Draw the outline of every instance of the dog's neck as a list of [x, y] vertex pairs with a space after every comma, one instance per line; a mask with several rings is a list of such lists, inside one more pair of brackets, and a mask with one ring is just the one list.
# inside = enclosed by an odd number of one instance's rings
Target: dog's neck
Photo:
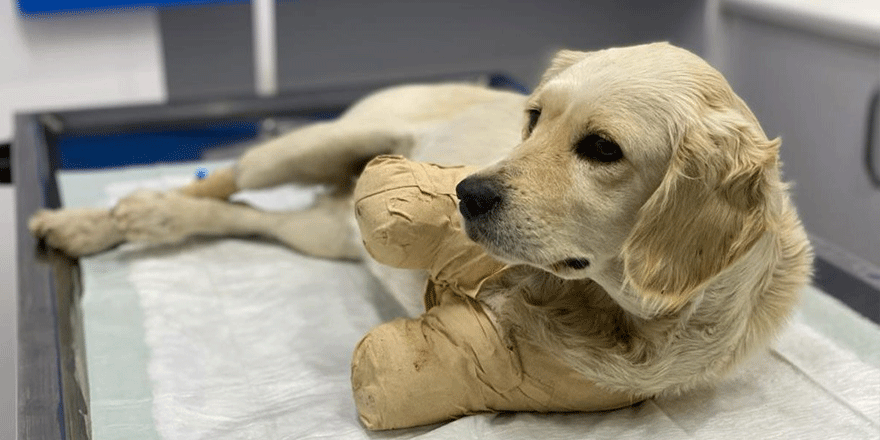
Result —
[[627, 287], [625, 284], [624, 265], [623, 259], [619, 257], [615, 257], [606, 261], [602, 264], [598, 265], [596, 272], [591, 277], [597, 284], [601, 286], [610, 297], [628, 314], [641, 319], [651, 319], [654, 315], [647, 308], [638, 292], [631, 286]]
[[[811, 252], [804, 233], [792, 211], [782, 216], [781, 223], [790, 223], [781, 229], [789, 232], [767, 231], [745, 254], [706, 283], [680, 309], [652, 315], [652, 308], [637, 300], [637, 292], [626, 286], [621, 261], [599, 267], [592, 279], [565, 280], [536, 268], [518, 266], [487, 286], [481, 297], [489, 306], [504, 336], [523, 337], [540, 346], [547, 347], [576, 370], [592, 380], [612, 386], [632, 389], [634, 379], [647, 396], [666, 391], [681, 391], [719, 379], [732, 367], [768, 343], [788, 319], [810, 270]], [[630, 368], [637, 363], [641, 372], [638, 378], [614, 376], [613, 371]], [[683, 349], [701, 361], [684, 365], [669, 365], [674, 360], [679, 358]]]

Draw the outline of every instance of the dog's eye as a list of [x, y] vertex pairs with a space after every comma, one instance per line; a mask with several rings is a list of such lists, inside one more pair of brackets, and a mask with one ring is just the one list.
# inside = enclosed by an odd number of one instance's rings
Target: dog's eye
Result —
[[599, 135], [593, 134], [585, 137], [578, 142], [575, 146], [575, 152], [580, 158], [604, 163], [608, 163], [617, 161], [623, 158], [623, 153], [619, 146], [614, 142], [604, 138]]
[[539, 119], [541, 114], [541, 110], [536, 108], [531, 109], [527, 110], [529, 120], [526, 132], [527, 135], [530, 135], [534, 129]]

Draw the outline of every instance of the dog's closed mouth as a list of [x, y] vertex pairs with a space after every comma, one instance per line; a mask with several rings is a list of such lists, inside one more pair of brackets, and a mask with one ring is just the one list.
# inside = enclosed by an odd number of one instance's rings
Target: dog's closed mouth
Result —
[[562, 260], [551, 265], [551, 266], [554, 271], [558, 271], [566, 269], [581, 270], [589, 267], [590, 263], [588, 259], [584, 258], [567, 258], [569, 259]]

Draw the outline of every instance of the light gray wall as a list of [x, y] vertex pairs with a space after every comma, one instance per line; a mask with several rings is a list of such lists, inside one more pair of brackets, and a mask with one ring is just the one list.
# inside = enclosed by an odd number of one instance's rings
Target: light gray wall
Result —
[[15, 216], [14, 189], [12, 185], [0, 184], [0, 233], [0, 439], [15, 439], [16, 395], [16, 364], [15, 360], [16, 340], [16, 315], [17, 307], [16, 303], [17, 281], [15, 242]]
[[[794, 182], [793, 191], [801, 219], [811, 234], [874, 266], [880, 265], [880, 191], [871, 184], [865, 163], [865, 153], [868, 124], [877, 125], [877, 121], [868, 121], [868, 107], [873, 93], [880, 88], [880, 40], [872, 44], [831, 34], [809, 23], [789, 23], [771, 15], [754, 16], [728, 11], [722, 18], [724, 46], [719, 52], [724, 72], [733, 87], [750, 106], [770, 137], [782, 137], [781, 155], [786, 179]], [[873, 270], [871, 279], [880, 280]]]
[[[499, 0], [474, 1], [335, 0], [331, 1], [285, 1], [277, 4], [278, 58], [279, 87], [280, 91], [432, 76], [451, 73], [493, 70], [506, 72], [530, 85], [535, 83], [553, 51], [560, 48], [590, 49], [666, 39], [702, 54], [704, 44], [702, 0], [690, 0], [660, 3], [647, 0], [574, 0], [506, 2]], [[172, 99], [253, 93], [253, 82], [250, 14], [246, 4], [164, 10], [161, 15], [169, 95]]]
[[454, 0], [438, 2], [337, 0], [332, 2], [314, 2], [292, 1], [279, 3], [277, 11], [278, 19], [279, 84], [282, 90], [318, 84], [327, 85], [379, 79], [416, 77], [476, 70], [503, 70], [529, 84], [535, 84], [552, 52], [559, 48], [590, 49], [658, 40], [667, 40], [702, 51], [702, 1], [664, 2], [658, 7], [657, 2], [633, 0], [605, 0], [583, 1], [573, 0], [508, 2], [498, 0], [480, 1]]
[[17, 1], [0, 1], [0, 143], [9, 142], [13, 136], [13, 115], [18, 112], [65, 108], [79, 108], [162, 101], [165, 97], [163, 67], [157, 14], [155, 10], [141, 9], [84, 14], [73, 14], [35, 18], [22, 17], [17, 11]]
[[249, 3], [235, 3], [162, 9], [158, 11], [165, 65], [166, 83], [169, 99], [178, 101], [209, 97], [250, 95], [254, 92], [253, 44], [251, 21], [251, 7]]

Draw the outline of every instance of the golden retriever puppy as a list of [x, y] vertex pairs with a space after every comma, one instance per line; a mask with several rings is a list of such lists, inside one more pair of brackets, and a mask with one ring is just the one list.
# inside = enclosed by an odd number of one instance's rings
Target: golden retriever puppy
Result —
[[681, 49], [662, 44], [593, 52], [560, 51], [525, 107], [527, 118], [521, 142], [507, 158], [462, 181], [457, 188], [467, 234], [498, 259], [525, 267], [520, 277], [481, 294], [497, 315], [502, 330], [516, 333], [557, 354], [589, 379], [609, 389], [648, 396], [681, 391], [717, 381], [744, 357], [763, 347], [784, 324], [811, 272], [812, 250], [780, 176], [778, 152], [780, 140], [768, 140], [754, 116], [719, 73], [697, 57]]
[[[330, 258], [362, 258], [412, 314], [419, 314], [420, 275], [382, 267], [366, 257], [351, 218], [351, 186], [364, 163], [378, 154], [397, 153], [422, 161], [486, 166], [457, 185], [461, 213], [468, 236], [499, 260], [519, 267], [501, 281], [489, 284], [479, 294], [502, 334], [526, 339], [560, 357], [566, 364], [603, 388], [646, 397], [712, 384], [748, 355], [766, 346], [787, 320], [811, 272], [812, 251], [780, 175], [779, 140], [768, 140], [752, 113], [717, 71], [693, 54], [664, 43], [588, 52], [562, 51], [555, 58], [531, 97], [460, 84], [404, 86], [379, 92], [360, 101], [337, 120], [305, 127], [247, 152], [234, 167], [178, 191], [136, 193], [111, 210], [43, 211], [30, 220], [31, 231], [74, 256], [97, 252], [126, 240], [153, 243], [175, 242], [192, 235], [259, 235], [271, 237], [303, 253]], [[268, 213], [224, 201], [236, 190], [263, 188], [287, 182], [331, 184], [335, 188], [312, 208], [300, 212]]]

